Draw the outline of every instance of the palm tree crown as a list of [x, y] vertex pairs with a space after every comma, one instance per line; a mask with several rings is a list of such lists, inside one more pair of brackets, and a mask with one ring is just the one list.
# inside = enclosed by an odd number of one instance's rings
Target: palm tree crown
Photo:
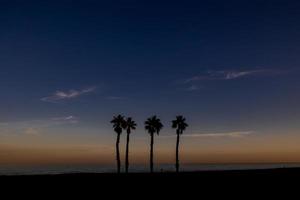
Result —
[[145, 128], [150, 134], [157, 133], [158, 136], [160, 132], [160, 131], [163, 127], [163, 125], [160, 120], [155, 116], [151, 116], [153, 117], [148, 118], [146, 122], [145, 123]]
[[116, 116], [114, 116], [112, 121], [111, 122], [113, 125], [114, 131], [119, 134], [122, 132], [122, 129], [124, 126], [125, 121], [124, 116], [120, 115]]
[[182, 116], [176, 116], [176, 120], [173, 120], [172, 123], [172, 128], [177, 129], [178, 133], [178, 134], [182, 134], [184, 130], [187, 130], [185, 129], [189, 126], [188, 125], [185, 121], [187, 120]]
[[135, 122], [136, 121], [133, 121], [131, 117], [130, 117], [126, 119], [122, 125], [122, 128], [126, 130], [127, 130], [130, 134], [131, 130], [135, 130], [137, 125]]

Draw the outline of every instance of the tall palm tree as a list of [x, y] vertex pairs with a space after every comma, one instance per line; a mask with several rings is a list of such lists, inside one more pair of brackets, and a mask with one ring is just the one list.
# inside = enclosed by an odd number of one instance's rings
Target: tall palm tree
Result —
[[188, 126], [188, 125], [185, 121], [187, 120], [182, 116], [176, 116], [176, 119], [172, 121], [172, 128], [176, 129], [177, 138], [176, 147], [176, 172], [179, 172], [179, 147], [180, 139], [180, 135], [184, 133], [182, 132], [185, 131]]
[[150, 150], [150, 172], [153, 173], [153, 153], [154, 137], [154, 133], [157, 133], [158, 136], [160, 132], [163, 127], [163, 125], [160, 120], [155, 116], [153, 116], [149, 118], [145, 121], [145, 129], [147, 130], [151, 137]]
[[126, 173], [128, 173], [129, 165], [129, 145], [130, 135], [131, 131], [136, 129], [137, 124], [133, 121], [131, 117], [130, 117], [126, 119], [124, 124], [123, 127], [125, 131], [126, 129], [127, 135], [126, 152], [126, 160], [125, 165]]
[[120, 173], [121, 171], [121, 166], [120, 153], [119, 146], [120, 140], [120, 136], [122, 132], [122, 127], [123, 129], [124, 123], [125, 121], [123, 116], [121, 115], [117, 115], [119, 116], [114, 116], [112, 121], [111, 122], [113, 125], [114, 130], [117, 134], [116, 147], [116, 152], [117, 168], [117, 172]]

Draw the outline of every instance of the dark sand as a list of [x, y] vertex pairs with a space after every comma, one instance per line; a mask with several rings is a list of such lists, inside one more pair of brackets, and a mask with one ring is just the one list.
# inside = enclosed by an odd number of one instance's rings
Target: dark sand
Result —
[[[239, 199], [244, 199], [243, 194], [247, 196], [262, 192], [272, 196], [278, 192], [288, 195], [292, 192], [300, 192], [300, 168], [283, 168], [281, 169], [251, 170], [215, 171], [187, 172], [177, 174], [175, 173], [156, 173], [152, 174], [142, 173], [120, 174], [98, 173], [100, 174], [86, 174], [82, 173], [74, 174], [46, 175], [4, 176], [0, 176], [0, 185], [3, 191], [10, 189], [17, 191], [33, 192], [37, 191], [51, 195], [61, 192], [72, 196], [80, 193], [88, 196], [97, 194], [101, 196], [108, 193], [111, 197], [143, 194], [139, 197], [146, 197], [156, 195], [160, 193], [178, 195], [204, 195], [204, 193], [214, 196], [226, 195], [227, 197], [232, 195], [240, 197]], [[83, 199], [95, 199], [93, 198], [80, 198]], [[1, 186], [5, 185], [5, 189]]]

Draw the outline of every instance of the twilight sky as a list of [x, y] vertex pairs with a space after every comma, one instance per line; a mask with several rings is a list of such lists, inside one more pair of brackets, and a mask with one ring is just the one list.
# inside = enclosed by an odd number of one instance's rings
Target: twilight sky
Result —
[[[113, 115], [121, 113], [127, 116], [131, 116], [138, 122], [138, 129], [132, 135], [131, 158], [135, 164], [148, 162], [149, 138], [143, 127], [143, 121], [152, 114], [157, 114], [162, 120], [165, 126], [160, 136], [156, 138], [156, 161], [163, 163], [173, 162], [175, 154], [175, 133], [170, 127], [170, 121], [178, 114], [184, 114], [190, 125], [182, 141], [182, 161], [188, 163], [261, 162], [300, 162], [300, 78], [300, 58], [300, 2], [296, 0], [252, 0], [172, 1], [111, 1], [107, 3], [100, 1], [33, 1], [1, 0], [0, 6], [0, 164], [114, 163], [114, 149], [115, 135], [109, 122]], [[124, 134], [122, 140], [124, 146]]]

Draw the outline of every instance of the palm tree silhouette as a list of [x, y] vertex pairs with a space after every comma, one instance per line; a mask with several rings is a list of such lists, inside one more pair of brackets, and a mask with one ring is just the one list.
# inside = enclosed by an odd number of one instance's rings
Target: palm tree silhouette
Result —
[[129, 145], [130, 135], [131, 131], [136, 129], [137, 124], [133, 121], [131, 117], [130, 117], [126, 119], [123, 126], [123, 129], [126, 130], [127, 134], [126, 151], [126, 158], [125, 167], [126, 173], [128, 173], [129, 165]]
[[114, 116], [112, 121], [111, 122], [113, 125], [114, 130], [117, 134], [116, 147], [116, 152], [117, 168], [117, 172], [120, 173], [121, 171], [121, 164], [120, 155], [119, 146], [120, 140], [120, 136], [122, 132], [122, 128], [124, 127], [124, 123], [125, 121], [123, 116], [121, 115], [117, 115], [119, 116]]
[[153, 116], [149, 118], [145, 121], [145, 129], [147, 130], [151, 137], [150, 150], [150, 172], [153, 173], [153, 153], [154, 137], [154, 133], [158, 133], [156, 134], [159, 135], [160, 131], [163, 127], [163, 125], [160, 120], [155, 116]]
[[172, 123], [172, 128], [176, 129], [177, 138], [176, 147], [176, 172], [179, 172], [179, 148], [180, 136], [183, 132], [188, 126], [188, 125], [185, 121], [186, 119], [182, 116], [176, 116], [176, 120], [173, 120]]

